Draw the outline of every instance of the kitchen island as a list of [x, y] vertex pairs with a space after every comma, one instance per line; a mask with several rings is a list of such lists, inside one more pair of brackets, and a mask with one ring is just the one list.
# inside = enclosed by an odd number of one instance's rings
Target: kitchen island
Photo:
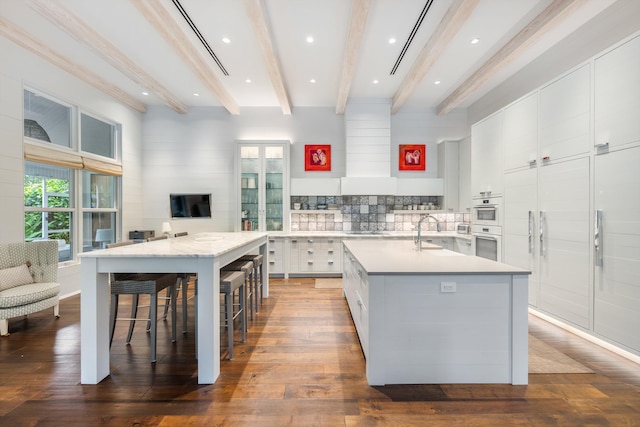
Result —
[[[109, 273], [196, 273], [198, 277], [197, 298], [197, 336], [198, 384], [213, 384], [220, 373], [220, 305], [219, 301], [220, 283], [219, 272], [221, 268], [245, 254], [258, 251], [265, 257], [267, 252], [267, 234], [258, 232], [217, 233], [211, 232], [154, 241], [80, 254], [81, 266], [81, 384], [97, 384], [109, 374]], [[263, 278], [263, 295], [268, 298], [268, 273]]]
[[366, 375], [370, 385], [401, 384], [484, 383], [528, 384], [528, 271], [475, 256], [465, 256], [427, 244], [418, 252], [415, 243], [406, 241], [373, 241], [343, 240], [343, 287], [366, 361]]

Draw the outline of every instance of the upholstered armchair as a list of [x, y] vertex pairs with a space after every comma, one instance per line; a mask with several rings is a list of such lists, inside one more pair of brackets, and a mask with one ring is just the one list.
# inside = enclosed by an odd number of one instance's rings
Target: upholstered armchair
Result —
[[53, 307], [55, 316], [59, 318], [59, 299], [60, 285], [57, 281], [58, 261], [58, 242], [54, 240], [12, 243], [0, 243], [0, 332], [2, 336], [8, 335], [8, 319], [26, 315]]

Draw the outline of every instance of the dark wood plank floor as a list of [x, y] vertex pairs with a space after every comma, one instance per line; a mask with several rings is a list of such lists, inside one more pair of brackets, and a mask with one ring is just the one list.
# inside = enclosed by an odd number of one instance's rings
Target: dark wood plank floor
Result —
[[0, 426], [371, 426], [375, 425], [394, 426], [640, 426], [640, 366], [531, 316], [529, 329], [532, 334], [592, 369], [595, 374], [530, 374], [528, 386], [492, 385], [427, 385], [371, 387], [366, 383], [364, 361], [345, 301], [338, 289], [314, 289], [314, 279], [271, 280], [271, 295], [253, 321], [245, 344], [240, 343], [237, 335], [234, 361], [228, 361], [223, 348], [220, 379], [213, 385], [198, 385], [194, 352], [192, 309], [189, 332], [172, 345], [166, 321], [159, 324], [157, 365], [150, 365], [148, 339], [141, 324], [130, 347], [124, 344], [125, 324], [119, 325], [111, 352], [111, 376], [98, 385], [80, 385], [79, 296], [61, 301], [61, 319], [54, 319], [51, 311], [31, 315], [27, 320], [15, 319], [10, 322], [10, 337], [0, 337]]

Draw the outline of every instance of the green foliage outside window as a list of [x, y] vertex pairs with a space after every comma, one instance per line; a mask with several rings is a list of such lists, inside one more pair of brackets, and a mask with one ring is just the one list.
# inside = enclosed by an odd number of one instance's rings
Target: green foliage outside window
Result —
[[[69, 208], [69, 197], [70, 185], [69, 180], [49, 178], [46, 179], [41, 177], [26, 175], [24, 183], [24, 207], [45, 207], [43, 200], [43, 184], [44, 184], [47, 197], [46, 203], [46, 207], [53, 208]], [[70, 212], [25, 212], [25, 237], [27, 240], [39, 238], [59, 239], [63, 239], [68, 243], [70, 238], [69, 231], [71, 227], [70, 221], [71, 217]], [[46, 215], [48, 230], [62, 230], [64, 231], [49, 232], [48, 236], [43, 236], [43, 215]]]

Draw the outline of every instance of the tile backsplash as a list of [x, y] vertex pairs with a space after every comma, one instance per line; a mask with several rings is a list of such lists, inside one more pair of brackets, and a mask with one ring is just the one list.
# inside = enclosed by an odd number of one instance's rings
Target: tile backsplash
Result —
[[[470, 213], [437, 212], [438, 197], [428, 196], [291, 196], [291, 231], [412, 231], [416, 229], [417, 222], [425, 213], [431, 213], [440, 223], [442, 231], [455, 231], [456, 223], [470, 223]], [[431, 230], [436, 231], [437, 226], [435, 221], [428, 220], [423, 226], [425, 230]], [[316, 210], [316, 212], [295, 212], [298, 210]], [[434, 212], [429, 211], [430, 206]]]

